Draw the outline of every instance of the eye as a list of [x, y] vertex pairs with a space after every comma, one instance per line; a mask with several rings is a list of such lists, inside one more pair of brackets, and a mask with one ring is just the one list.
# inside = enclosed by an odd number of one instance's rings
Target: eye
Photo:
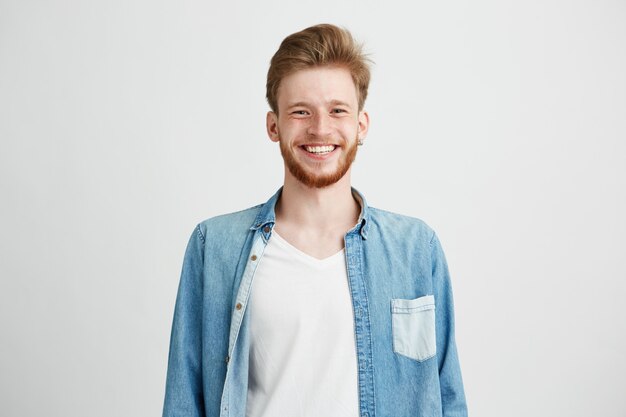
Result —
[[347, 113], [347, 110], [340, 108], [336, 108], [332, 110], [331, 113], [336, 114]]
[[297, 116], [304, 116], [308, 115], [308, 112], [305, 110], [295, 110], [290, 113]]

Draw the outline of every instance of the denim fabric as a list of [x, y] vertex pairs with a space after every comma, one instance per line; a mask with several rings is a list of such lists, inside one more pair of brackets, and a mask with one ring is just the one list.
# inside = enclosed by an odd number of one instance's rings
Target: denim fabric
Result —
[[[345, 235], [345, 254], [354, 314], [360, 412], [361, 417], [459, 417], [468, 416], [455, 340], [452, 291], [445, 257], [436, 234], [421, 220], [368, 207], [362, 195], [352, 190], [361, 205], [361, 214], [356, 226]], [[186, 251], [173, 319], [163, 416], [181, 416], [244, 417], [246, 409], [249, 345], [249, 316], [246, 312], [255, 271], [270, 237], [275, 221], [274, 206], [281, 193], [280, 189], [267, 203], [242, 211], [209, 219], [199, 224], [192, 234]]]

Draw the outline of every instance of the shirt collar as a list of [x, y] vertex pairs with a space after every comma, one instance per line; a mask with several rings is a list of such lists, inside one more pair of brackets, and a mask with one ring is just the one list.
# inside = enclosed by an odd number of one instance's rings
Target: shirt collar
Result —
[[[255, 231], [262, 228], [265, 234], [269, 234], [269, 232], [275, 223], [276, 219], [275, 214], [275, 207], [282, 191], [282, 186], [266, 203], [262, 205], [260, 210], [254, 222], [249, 229]], [[369, 218], [368, 207], [365, 198], [359, 191], [354, 188], [350, 188], [354, 197], [360, 205], [361, 209], [357, 223], [348, 233], [357, 232], [366, 240], [369, 227]]]

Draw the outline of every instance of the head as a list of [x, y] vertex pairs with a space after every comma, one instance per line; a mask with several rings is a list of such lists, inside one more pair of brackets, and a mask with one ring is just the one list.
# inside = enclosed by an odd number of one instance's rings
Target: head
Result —
[[334, 184], [346, 176], [356, 155], [358, 142], [362, 142], [366, 135], [369, 122], [368, 115], [363, 110], [370, 78], [368, 60], [347, 30], [326, 24], [312, 27], [288, 36], [283, 42], [271, 61], [267, 82], [267, 99], [272, 110], [267, 115], [267, 129], [271, 140], [279, 142], [286, 169], [285, 175], [292, 178], [309, 187], [321, 188]]
[[362, 112], [367, 96], [370, 78], [369, 60], [362, 50], [362, 46], [355, 41], [349, 31], [330, 24], [319, 24], [290, 35], [283, 40], [279, 48], [272, 58], [267, 76], [266, 91], [266, 98], [271, 109], [274, 113], [279, 114], [277, 98], [281, 82], [285, 77], [297, 71], [317, 67], [330, 66], [343, 67], [349, 71], [357, 91], [358, 105], [358, 110]]

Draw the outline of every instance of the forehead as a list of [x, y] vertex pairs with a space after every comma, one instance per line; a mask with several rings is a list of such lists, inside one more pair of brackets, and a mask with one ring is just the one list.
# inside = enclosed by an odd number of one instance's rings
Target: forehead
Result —
[[277, 94], [279, 108], [290, 105], [295, 102], [303, 102], [317, 105], [339, 101], [349, 103], [357, 107], [358, 101], [356, 87], [349, 71], [343, 67], [323, 66], [296, 71], [282, 79]]

